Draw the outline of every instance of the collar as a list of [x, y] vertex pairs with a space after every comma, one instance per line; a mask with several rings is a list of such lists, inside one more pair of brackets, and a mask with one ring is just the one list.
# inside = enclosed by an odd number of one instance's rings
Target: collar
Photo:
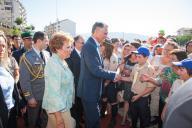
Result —
[[79, 56], [81, 55], [81, 51], [79, 51], [79, 50], [75, 48], [75, 49]]
[[96, 42], [96, 46], [99, 47], [100, 47], [100, 43], [92, 36], [93, 40]]
[[149, 66], [150, 66], [150, 65], [149, 61], [145, 61], [147, 62], [143, 65], [142, 66], [138, 64], [137, 67], [138, 70], [140, 70]]
[[35, 52], [36, 52], [39, 57], [40, 57], [40, 51], [33, 46], [32, 47]]

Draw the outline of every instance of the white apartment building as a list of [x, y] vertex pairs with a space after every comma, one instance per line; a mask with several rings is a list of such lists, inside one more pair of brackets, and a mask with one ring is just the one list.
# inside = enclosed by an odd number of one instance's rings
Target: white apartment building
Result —
[[177, 35], [192, 35], [192, 28], [181, 28], [177, 31]]
[[16, 25], [14, 21], [15, 21], [17, 17], [22, 17], [24, 21], [24, 25], [26, 22], [26, 11], [24, 7], [20, 1], [21, 0], [1, 0], [0, 3], [0, 24], [3, 24], [8, 26], [11, 27], [14, 25]]
[[63, 20], [59, 21], [58, 21], [54, 23], [49, 24], [51, 25], [45, 26], [44, 30], [48, 35], [48, 37], [51, 37], [53, 33], [61, 31], [63, 31], [72, 35], [73, 36], [77, 35], [76, 34], [76, 23], [68, 19]]

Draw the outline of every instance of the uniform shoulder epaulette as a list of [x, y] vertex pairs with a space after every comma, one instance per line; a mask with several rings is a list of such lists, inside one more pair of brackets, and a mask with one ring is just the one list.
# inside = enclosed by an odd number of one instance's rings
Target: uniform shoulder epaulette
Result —
[[33, 51], [31, 50], [29, 50], [24, 53], [24, 54], [28, 55], [29, 54]]
[[21, 63], [25, 64], [28, 70], [32, 76], [34, 78], [30, 81], [33, 81], [37, 79], [44, 78], [43, 68], [42, 65], [37, 66], [39, 67], [34, 66], [36, 67], [32, 66], [32, 65], [28, 59], [27, 56], [29, 56], [31, 52], [32, 51], [28, 51], [26, 52], [22, 55], [22, 56], [20, 60], [20, 64]]

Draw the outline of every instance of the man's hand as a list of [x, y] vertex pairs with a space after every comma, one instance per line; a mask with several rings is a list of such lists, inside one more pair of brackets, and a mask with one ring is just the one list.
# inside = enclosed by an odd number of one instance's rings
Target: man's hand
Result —
[[117, 74], [114, 80], [114, 82], [120, 81], [121, 79], [121, 75]]
[[35, 98], [30, 98], [32, 99], [28, 100], [28, 103], [29, 107], [36, 107], [37, 105], [37, 100], [36, 102]]
[[26, 106], [20, 109], [22, 116], [26, 113]]
[[136, 96], [133, 96], [131, 101], [133, 102], [137, 101], [140, 97], [139, 95], [134, 95]]

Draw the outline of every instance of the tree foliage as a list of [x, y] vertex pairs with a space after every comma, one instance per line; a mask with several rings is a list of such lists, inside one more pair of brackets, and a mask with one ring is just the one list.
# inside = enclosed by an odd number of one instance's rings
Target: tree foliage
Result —
[[192, 35], [183, 35], [182, 36], [178, 36], [176, 37], [176, 41], [179, 43], [177, 44], [184, 45], [189, 41], [192, 40]]
[[14, 26], [11, 30], [11, 35], [16, 35], [20, 36], [21, 34], [21, 30], [19, 28], [15, 27]]
[[32, 25], [28, 25], [30, 26], [26, 26], [25, 29], [27, 31], [31, 31], [35, 29], [36, 28]]
[[16, 24], [19, 25], [23, 24], [24, 21], [22, 17], [17, 17], [15, 21]]

